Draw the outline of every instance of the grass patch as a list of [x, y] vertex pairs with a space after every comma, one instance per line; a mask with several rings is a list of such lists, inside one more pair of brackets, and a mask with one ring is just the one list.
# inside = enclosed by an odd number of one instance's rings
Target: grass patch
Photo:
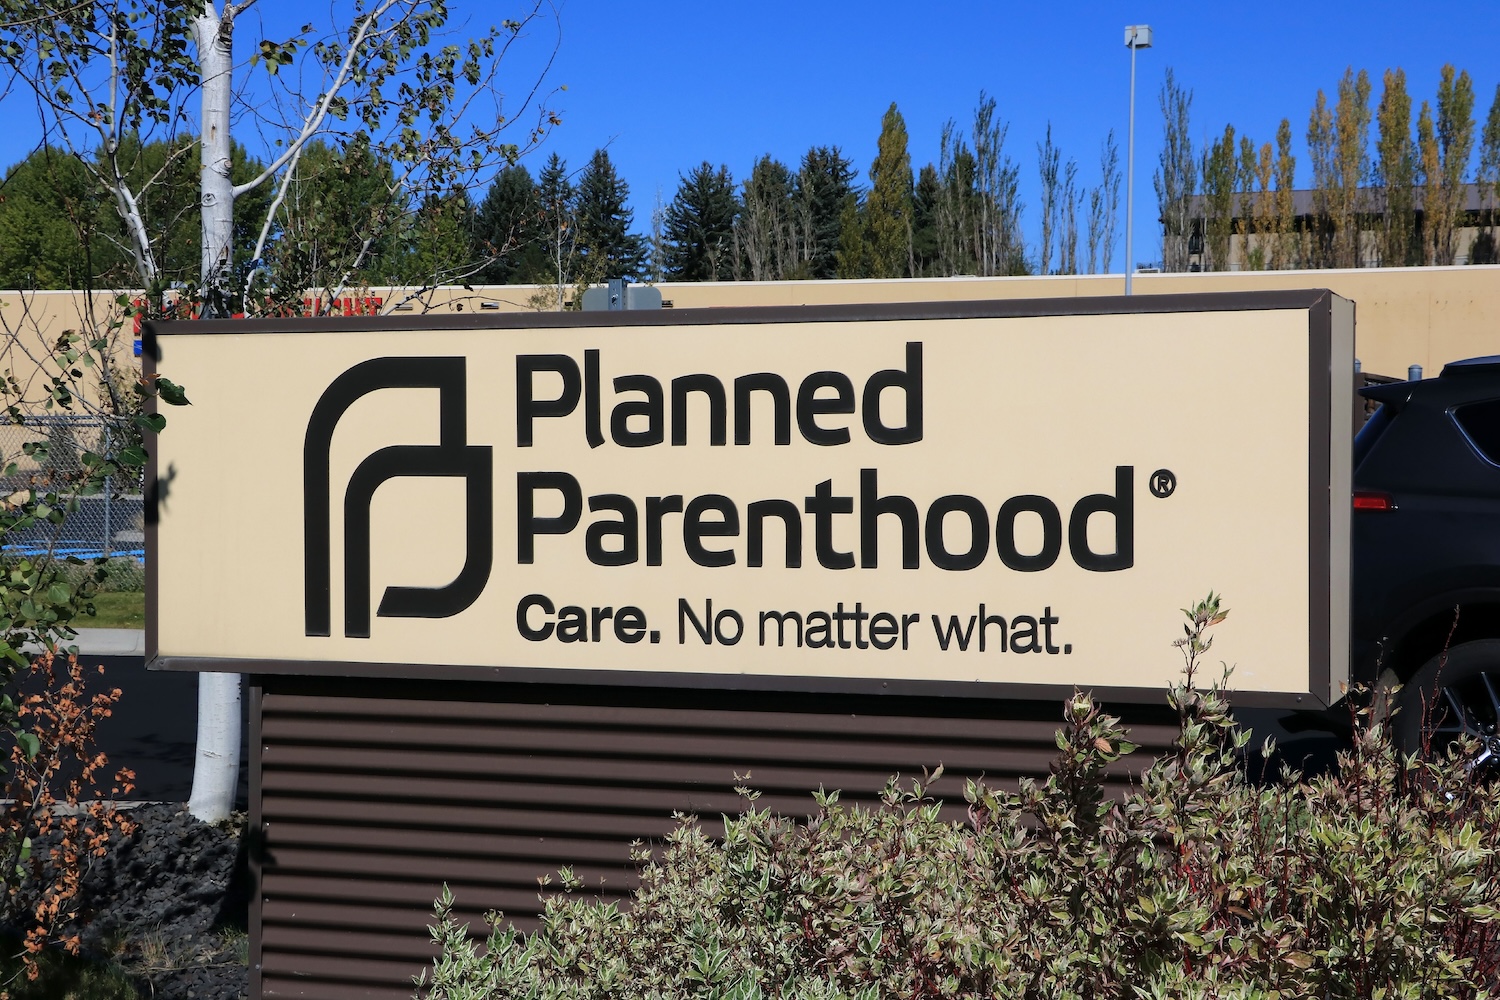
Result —
[[18, 962], [9, 958], [0, 963], [0, 975], [11, 1000], [136, 1000], [142, 995], [125, 971], [114, 963], [67, 955], [49, 948], [39, 959], [40, 974], [36, 980], [28, 980]]
[[144, 593], [139, 591], [97, 593], [92, 602], [96, 609], [96, 616], [81, 615], [73, 622], [76, 628], [122, 628], [139, 629], [144, 628]]

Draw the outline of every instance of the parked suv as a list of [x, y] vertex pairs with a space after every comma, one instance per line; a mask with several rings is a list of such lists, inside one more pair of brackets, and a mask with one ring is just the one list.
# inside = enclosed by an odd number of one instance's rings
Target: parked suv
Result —
[[1435, 747], [1449, 743], [1460, 733], [1470, 733], [1481, 741], [1475, 765], [1500, 770], [1500, 524], [1500, 355], [1450, 363], [1433, 379], [1366, 386], [1360, 394], [1381, 404], [1354, 439], [1351, 636], [1354, 680], [1384, 684], [1403, 683], [1393, 728], [1399, 744], [1410, 751], [1422, 747], [1425, 726]]

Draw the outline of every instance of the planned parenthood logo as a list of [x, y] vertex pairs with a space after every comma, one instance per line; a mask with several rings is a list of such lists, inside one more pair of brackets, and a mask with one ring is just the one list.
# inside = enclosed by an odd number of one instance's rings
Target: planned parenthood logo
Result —
[[466, 485], [466, 553], [463, 568], [452, 582], [440, 587], [387, 587], [375, 613], [378, 617], [443, 618], [457, 615], [473, 604], [487, 585], [493, 562], [493, 449], [467, 443], [466, 359], [462, 357], [384, 357], [360, 363], [339, 376], [320, 397], [307, 426], [303, 455], [304, 493], [305, 629], [307, 636], [331, 636], [331, 526], [330, 447], [337, 424], [356, 401], [380, 389], [433, 388], [439, 391], [440, 435], [436, 445], [400, 445], [383, 448], [366, 457], [353, 472], [343, 496], [344, 634], [352, 638], [371, 637], [371, 502], [378, 487], [397, 477], [463, 477]]

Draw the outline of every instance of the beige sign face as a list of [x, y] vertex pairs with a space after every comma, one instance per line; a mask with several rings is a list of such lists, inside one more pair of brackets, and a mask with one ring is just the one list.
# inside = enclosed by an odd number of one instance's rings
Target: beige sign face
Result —
[[187, 388], [193, 406], [170, 410], [158, 453], [156, 649], [158, 657], [392, 664], [473, 668], [551, 668], [603, 675], [676, 674], [906, 682], [960, 682], [1159, 690], [1179, 672], [1182, 607], [1214, 589], [1231, 609], [1213, 652], [1233, 663], [1236, 689], [1326, 698], [1345, 670], [1341, 594], [1347, 587], [1348, 423], [1353, 310], [1325, 296], [1321, 319], [1307, 308], [1079, 315], [510, 329], [348, 329], [244, 333], [172, 331], [158, 338], [159, 370]]

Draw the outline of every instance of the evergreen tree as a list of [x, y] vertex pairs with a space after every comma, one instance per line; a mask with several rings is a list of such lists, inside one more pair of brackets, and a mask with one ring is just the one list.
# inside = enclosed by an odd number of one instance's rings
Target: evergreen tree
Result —
[[574, 283], [578, 263], [579, 233], [575, 211], [575, 191], [564, 160], [554, 151], [549, 157], [538, 177], [537, 190], [542, 212], [542, 228], [541, 239], [546, 251], [546, 266], [547, 280], [555, 285], [561, 303], [562, 287]]
[[647, 267], [645, 242], [641, 236], [630, 232], [634, 214], [627, 204], [629, 185], [618, 175], [605, 149], [597, 149], [580, 175], [574, 201], [578, 232], [577, 247], [581, 259], [579, 278], [590, 283], [616, 278], [637, 279], [645, 273]]
[[7, 170], [0, 184], [0, 290], [94, 288], [96, 277], [115, 276], [127, 283], [128, 256], [120, 252], [111, 238], [119, 230], [117, 220], [107, 204], [97, 197], [94, 183], [77, 159], [45, 145]]
[[507, 165], [496, 176], [479, 207], [475, 223], [475, 239], [481, 258], [487, 261], [477, 278], [485, 283], [500, 284], [546, 283], [552, 279], [548, 261], [545, 216], [536, 183], [524, 165]]
[[870, 170], [871, 188], [865, 203], [865, 219], [868, 231], [868, 249], [870, 276], [883, 278], [906, 277], [912, 274], [913, 183], [906, 126], [896, 104], [892, 102], [883, 117], [876, 155]]
[[1419, 250], [1416, 241], [1414, 189], [1417, 171], [1417, 161], [1411, 133], [1411, 100], [1407, 90], [1404, 69], [1384, 72], [1382, 94], [1376, 113], [1378, 132], [1374, 169], [1378, 196], [1381, 202], [1379, 243], [1380, 263], [1384, 266], [1405, 266], [1417, 263]]
[[307, 289], [333, 289], [348, 283], [379, 283], [400, 281], [407, 265], [401, 240], [408, 210], [404, 197], [393, 193], [393, 166], [363, 142], [351, 142], [341, 150], [317, 140], [304, 148], [294, 172], [287, 178], [285, 197], [277, 213], [278, 236], [264, 251], [266, 269], [278, 275], [278, 286], [267, 290], [286, 305], [298, 304]]
[[839, 272], [839, 257], [843, 244], [843, 218], [850, 199], [859, 197], [853, 183], [856, 174], [850, 162], [837, 147], [814, 147], [804, 155], [796, 180], [794, 197], [798, 255], [803, 265], [802, 276], [819, 279], [835, 277]]
[[735, 226], [736, 276], [758, 281], [783, 279], [797, 273], [796, 238], [794, 223], [794, 179], [786, 165], [767, 155], [756, 160], [749, 179], [743, 184], [742, 207]]
[[739, 208], [730, 174], [726, 165], [715, 168], [705, 161], [680, 180], [679, 188], [666, 211], [664, 225], [665, 260], [661, 263], [664, 275], [671, 280], [696, 281], [732, 280], [734, 274], [734, 227]]
[[939, 251], [939, 218], [942, 193], [942, 182], [935, 166], [930, 163], [921, 168], [914, 194], [913, 215], [912, 250], [914, 261], [914, 276], [938, 275]]
[[427, 194], [413, 217], [405, 235], [404, 253], [398, 273], [403, 284], [431, 287], [468, 283], [482, 269], [484, 257], [477, 248], [474, 234], [475, 208], [466, 188], [456, 187], [446, 192]]
[[[126, 228], [95, 175], [76, 157], [45, 145], [8, 170], [0, 189], [0, 288], [79, 288], [132, 286], [138, 283]], [[142, 143], [135, 134], [126, 134], [114, 156], [127, 174], [126, 183], [140, 186], [144, 193], [136, 205], [143, 229], [160, 253], [159, 272], [163, 281], [185, 281], [195, 276], [199, 266], [200, 206], [197, 200], [198, 145], [192, 137]], [[231, 142], [231, 178], [238, 183], [257, 175], [263, 167], [236, 142]], [[247, 261], [257, 233], [243, 220], [232, 231], [234, 258]], [[243, 202], [252, 213], [267, 208], [270, 193], [262, 190], [246, 195]], [[145, 185], [147, 176], [159, 179]]]

